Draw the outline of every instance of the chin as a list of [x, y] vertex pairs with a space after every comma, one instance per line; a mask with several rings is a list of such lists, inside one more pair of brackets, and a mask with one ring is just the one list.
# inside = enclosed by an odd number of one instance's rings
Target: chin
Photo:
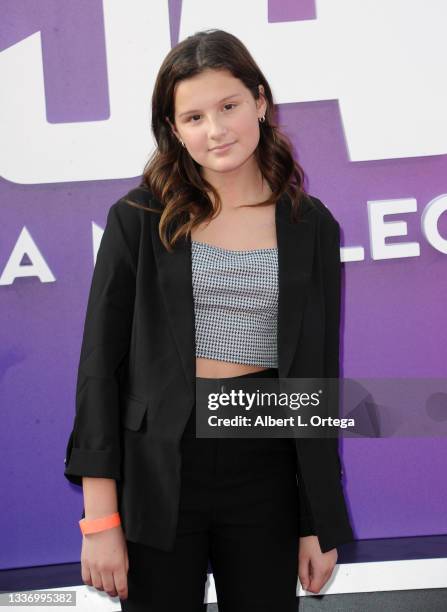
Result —
[[235, 171], [239, 169], [243, 164], [239, 162], [235, 163], [235, 162], [229, 163], [230, 162], [219, 164], [208, 169], [211, 171], [222, 173]]

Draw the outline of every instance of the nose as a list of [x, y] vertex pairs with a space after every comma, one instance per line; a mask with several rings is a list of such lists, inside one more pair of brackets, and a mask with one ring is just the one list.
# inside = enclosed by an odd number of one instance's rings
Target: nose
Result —
[[216, 119], [210, 118], [209, 123], [209, 128], [208, 130], [210, 142], [214, 143], [210, 148], [213, 146], [218, 146], [219, 142], [223, 140], [227, 131], [223, 121], [217, 117]]

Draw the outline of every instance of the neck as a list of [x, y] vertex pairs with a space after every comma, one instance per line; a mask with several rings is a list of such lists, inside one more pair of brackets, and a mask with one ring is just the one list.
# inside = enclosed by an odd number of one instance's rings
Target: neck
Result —
[[[233, 209], [252, 204], [256, 204], [268, 198], [272, 192], [269, 185], [264, 179], [254, 159], [250, 158], [247, 162], [238, 168], [227, 172], [215, 172], [208, 169], [204, 169], [203, 176], [217, 191], [222, 201], [222, 209]], [[214, 200], [213, 195], [209, 194], [213, 202]], [[248, 163], [251, 159], [253, 163]]]

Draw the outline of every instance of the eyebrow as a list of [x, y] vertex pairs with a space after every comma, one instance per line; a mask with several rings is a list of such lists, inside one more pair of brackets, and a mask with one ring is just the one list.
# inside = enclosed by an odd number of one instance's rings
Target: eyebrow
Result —
[[[219, 101], [218, 104], [219, 104], [227, 100], [232, 98], [241, 96], [241, 94], [240, 93], [237, 93], [227, 96]], [[193, 113], [200, 112], [200, 110], [199, 109], [196, 109], [192, 110], [186, 111], [178, 115], [179, 118], [185, 115], [187, 115]]]

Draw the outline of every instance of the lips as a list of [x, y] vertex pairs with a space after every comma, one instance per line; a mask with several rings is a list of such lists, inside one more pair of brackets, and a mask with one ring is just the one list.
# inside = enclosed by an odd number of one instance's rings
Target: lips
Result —
[[215, 147], [210, 151], [215, 151], [222, 150], [227, 148], [233, 144], [234, 144], [234, 142], [232, 143], [228, 143], [224, 145], [221, 145], [217, 147]]

